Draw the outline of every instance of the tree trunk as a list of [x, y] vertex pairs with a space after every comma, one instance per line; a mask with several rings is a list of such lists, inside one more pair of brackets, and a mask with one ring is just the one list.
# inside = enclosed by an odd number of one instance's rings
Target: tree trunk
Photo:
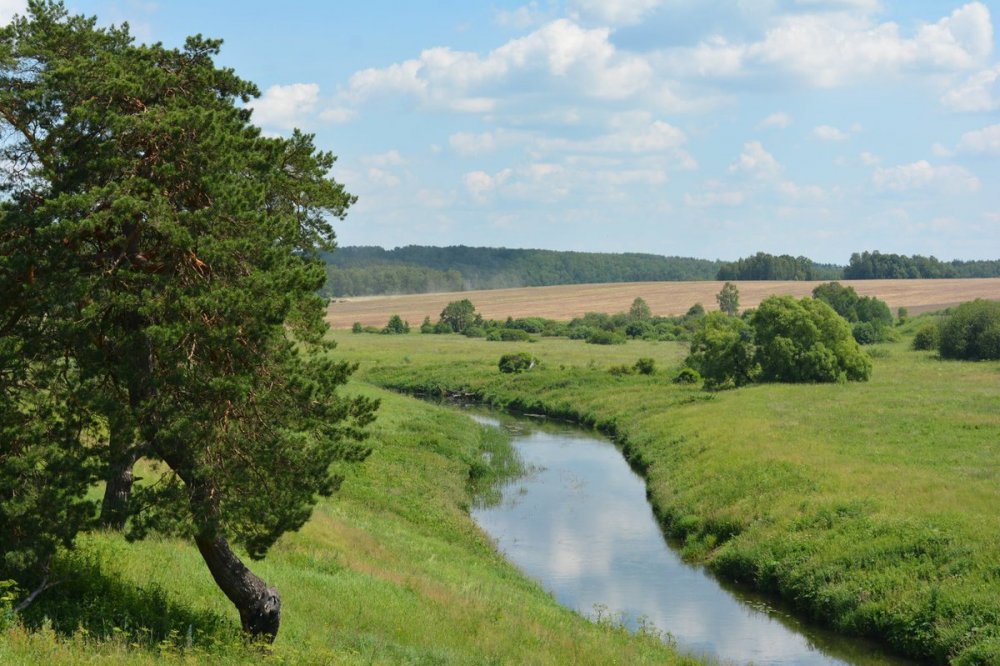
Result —
[[119, 531], [123, 530], [128, 516], [130, 499], [133, 483], [133, 467], [140, 454], [140, 447], [134, 444], [134, 430], [128, 426], [125, 418], [119, 415], [110, 419], [109, 461], [105, 476], [106, 486], [101, 509], [100, 522], [104, 528]]
[[275, 588], [268, 587], [264, 581], [249, 570], [231, 549], [225, 539], [202, 534], [195, 537], [197, 545], [215, 581], [219, 587], [236, 607], [240, 614], [243, 630], [255, 638], [263, 638], [270, 642], [276, 637], [280, 622], [280, 611], [281, 605], [279, 593]]

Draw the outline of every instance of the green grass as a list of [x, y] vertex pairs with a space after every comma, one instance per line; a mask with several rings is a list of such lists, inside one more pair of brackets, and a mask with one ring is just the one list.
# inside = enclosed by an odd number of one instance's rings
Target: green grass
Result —
[[493, 474], [513, 468], [509, 443], [498, 429], [483, 428], [461, 414], [355, 382], [349, 390], [378, 396], [384, 401], [374, 433], [374, 453], [363, 465], [346, 468], [347, 478], [339, 495], [321, 503], [302, 531], [284, 536], [265, 560], [250, 566], [283, 594], [283, 620], [278, 639], [268, 653], [240, 644], [236, 612], [215, 586], [194, 546], [175, 539], [153, 539], [131, 544], [114, 534], [98, 533], [83, 536], [75, 552], [62, 556], [54, 576], [63, 582], [43, 594], [23, 619], [30, 628], [16, 623], [0, 633], [0, 663], [33, 664], [178, 663], [257, 663], [263, 660], [293, 664], [363, 663], [466, 664], [662, 663], [695, 664], [652, 635], [634, 635], [611, 623], [595, 624], [559, 606], [552, 597], [506, 562], [468, 516], [470, 480], [486, 485]]
[[[715, 394], [672, 383], [669, 369], [685, 355], [682, 344], [633, 342], [613, 349], [551, 338], [531, 344], [502, 344], [444, 336], [408, 336], [384, 344], [374, 336], [337, 335], [343, 352], [363, 361], [363, 376], [378, 384], [412, 392], [462, 392], [499, 407], [558, 415], [614, 435], [635, 467], [644, 471], [655, 510], [671, 534], [683, 540], [686, 556], [703, 560], [722, 576], [783, 597], [803, 615], [848, 633], [874, 637], [907, 654], [937, 663], [1000, 664], [1000, 399], [1000, 363], [945, 362], [931, 353], [909, 351], [910, 338], [873, 348], [874, 372], [871, 382], [839, 385], [762, 385]], [[500, 354], [526, 350], [543, 361], [538, 369], [519, 375], [501, 375], [495, 366]], [[610, 374], [609, 367], [634, 363], [640, 357], [654, 357], [661, 371], [653, 376]]]

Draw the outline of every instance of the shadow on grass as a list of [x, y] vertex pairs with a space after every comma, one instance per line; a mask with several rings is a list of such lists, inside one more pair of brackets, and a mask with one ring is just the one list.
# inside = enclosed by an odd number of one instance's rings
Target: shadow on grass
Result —
[[43, 593], [21, 616], [24, 625], [32, 630], [47, 625], [58, 633], [67, 636], [83, 631], [95, 640], [123, 640], [138, 647], [216, 648], [241, 643], [240, 629], [225, 617], [213, 611], [193, 609], [177, 601], [155, 583], [140, 587], [123, 580], [103, 568], [96, 556], [77, 551], [64, 556], [53, 566], [52, 579], [61, 582]]

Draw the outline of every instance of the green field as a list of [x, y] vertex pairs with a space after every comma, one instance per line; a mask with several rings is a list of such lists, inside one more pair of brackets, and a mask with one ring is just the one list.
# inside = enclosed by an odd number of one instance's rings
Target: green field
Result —
[[[281, 591], [284, 603], [282, 628], [269, 654], [271, 662], [292, 664], [373, 663], [453, 664], [696, 663], [677, 654], [653, 635], [634, 636], [613, 623], [595, 624], [559, 606], [553, 598], [507, 563], [469, 519], [470, 476], [485, 481], [493, 471], [483, 463], [485, 450], [499, 466], [510, 446], [499, 430], [482, 427], [460, 414], [355, 382], [350, 389], [381, 397], [383, 404], [375, 430], [373, 455], [362, 465], [350, 469], [341, 493], [320, 504], [302, 531], [286, 535], [263, 561], [250, 566]], [[266, 654], [240, 644], [237, 613], [217, 589], [193, 544], [171, 539], [128, 543], [117, 535], [97, 533], [83, 537], [75, 554], [63, 556], [57, 576], [64, 581], [44, 594], [27, 613], [27, 622], [49, 628], [30, 631], [15, 625], [0, 634], [0, 664], [205, 663], [259, 663]]]
[[[601, 429], [617, 438], [634, 466], [645, 473], [654, 507], [671, 534], [683, 539], [685, 552], [725, 577], [782, 596], [803, 615], [845, 632], [878, 638], [903, 653], [936, 663], [1000, 664], [1000, 524], [996, 512], [1000, 498], [1000, 362], [945, 362], [930, 353], [909, 351], [909, 339], [872, 348], [875, 364], [872, 382], [837, 385], [762, 385], [717, 394], [674, 384], [670, 380], [685, 351], [680, 343], [631, 342], [624, 346], [602, 347], [561, 339], [542, 339], [533, 343], [496, 343], [450, 336], [385, 336], [337, 333], [344, 354], [363, 360], [362, 376], [375, 383], [412, 393], [462, 393], [499, 407], [562, 417]], [[521, 375], [502, 375], [495, 367], [500, 354], [525, 350], [540, 359], [540, 367]], [[654, 357], [661, 371], [652, 376], [611, 374], [610, 366], [633, 363], [640, 357]]]

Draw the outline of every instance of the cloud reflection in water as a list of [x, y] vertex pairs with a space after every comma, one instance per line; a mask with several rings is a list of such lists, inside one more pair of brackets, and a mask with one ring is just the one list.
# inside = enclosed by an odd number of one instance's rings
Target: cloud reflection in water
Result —
[[614, 616], [622, 615], [633, 628], [640, 616], [673, 635], [681, 649], [741, 663], [751, 661], [759, 665], [889, 664], [898, 662], [856, 647], [835, 650], [852, 656], [849, 662], [819, 651], [811, 641], [767, 614], [735, 598], [702, 570], [684, 564], [666, 544], [646, 500], [644, 483], [630, 468], [612, 444], [574, 432], [519, 432], [514, 444], [532, 474], [506, 486], [500, 505], [474, 510], [473, 516], [511, 561], [553, 593], [560, 603], [593, 617], [595, 606], [607, 607]]

